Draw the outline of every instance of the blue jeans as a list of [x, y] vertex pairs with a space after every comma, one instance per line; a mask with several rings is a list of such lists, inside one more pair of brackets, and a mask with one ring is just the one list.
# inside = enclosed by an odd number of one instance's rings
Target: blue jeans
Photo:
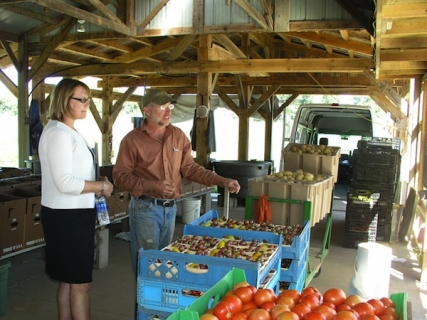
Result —
[[154, 249], [159, 250], [167, 246], [172, 242], [174, 234], [176, 213], [176, 204], [171, 207], [164, 207], [160, 205], [154, 205], [153, 203], [133, 197], [131, 197], [129, 212], [130, 238], [132, 264], [136, 277], [138, 273], [138, 251], [141, 247], [145, 250]]

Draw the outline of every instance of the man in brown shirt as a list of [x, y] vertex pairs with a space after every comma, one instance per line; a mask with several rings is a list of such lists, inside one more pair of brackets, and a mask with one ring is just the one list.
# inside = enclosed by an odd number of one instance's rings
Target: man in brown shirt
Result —
[[173, 238], [176, 213], [176, 201], [181, 195], [181, 175], [187, 179], [209, 186], [229, 187], [230, 192], [235, 193], [239, 192], [240, 188], [238, 181], [222, 177], [198, 164], [193, 160], [191, 143], [183, 131], [170, 123], [171, 114], [175, 100], [163, 90], [150, 89], [143, 98], [143, 106], [145, 118], [142, 124], [127, 134], [121, 142], [117, 160], [113, 170], [113, 177], [115, 185], [121, 189], [130, 192], [131, 196], [129, 215], [131, 248], [132, 260], [135, 273], [137, 269], [137, 258], [139, 249], [161, 249], [169, 245]]

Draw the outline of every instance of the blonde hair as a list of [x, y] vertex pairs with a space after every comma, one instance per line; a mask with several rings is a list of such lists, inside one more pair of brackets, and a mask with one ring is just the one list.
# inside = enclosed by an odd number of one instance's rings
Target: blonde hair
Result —
[[78, 80], [69, 78], [63, 78], [55, 87], [52, 93], [50, 98], [50, 102], [49, 111], [47, 117], [49, 119], [62, 121], [64, 116], [70, 114], [69, 100], [73, 96], [74, 92], [77, 87], [84, 87], [90, 96], [90, 88], [84, 83]]

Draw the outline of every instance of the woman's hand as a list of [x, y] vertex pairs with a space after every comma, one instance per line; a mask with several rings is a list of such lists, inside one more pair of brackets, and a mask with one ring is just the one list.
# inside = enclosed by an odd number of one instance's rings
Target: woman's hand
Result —
[[97, 197], [98, 196], [102, 195], [106, 197], [106, 198], [110, 197], [113, 191], [114, 187], [114, 185], [109, 181], [107, 177], [100, 177], [100, 181], [104, 182], [105, 189], [100, 192], [99, 191], [99, 195], [97, 193]]

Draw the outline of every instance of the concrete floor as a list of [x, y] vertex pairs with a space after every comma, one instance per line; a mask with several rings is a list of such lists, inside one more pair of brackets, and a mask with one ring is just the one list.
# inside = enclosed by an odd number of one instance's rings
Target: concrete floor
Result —
[[[93, 320], [129, 320], [134, 319], [134, 306], [136, 298], [136, 287], [130, 262], [129, 242], [114, 237], [122, 231], [122, 224], [111, 224], [109, 228], [109, 259], [107, 267], [94, 270], [93, 275], [94, 280], [91, 292], [91, 307]], [[44, 271], [44, 248], [40, 248], [8, 258], [11, 263], [7, 288], [7, 311], [1, 320], [57, 319], [55, 299], [57, 284], [49, 280]], [[358, 249], [343, 248], [346, 189], [340, 188], [338, 184], [335, 193], [331, 242], [329, 253], [321, 265], [320, 274], [309, 283], [323, 292], [332, 287], [339, 287], [348, 293]], [[418, 266], [410, 249], [400, 243], [380, 243], [392, 247], [393, 257], [389, 294], [405, 292], [409, 295], [408, 319], [418, 320], [427, 318], [427, 286], [418, 282], [420, 275]], [[325, 224], [322, 219], [312, 230], [310, 249], [318, 244], [323, 238]], [[230, 217], [237, 219], [244, 219], [244, 206], [230, 208]], [[223, 208], [216, 205], [216, 198], [213, 196], [212, 207], [217, 209], [219, 214], [223, 215]], [[177, 222], [176, 235], [182, 235], [182, 223]]]

